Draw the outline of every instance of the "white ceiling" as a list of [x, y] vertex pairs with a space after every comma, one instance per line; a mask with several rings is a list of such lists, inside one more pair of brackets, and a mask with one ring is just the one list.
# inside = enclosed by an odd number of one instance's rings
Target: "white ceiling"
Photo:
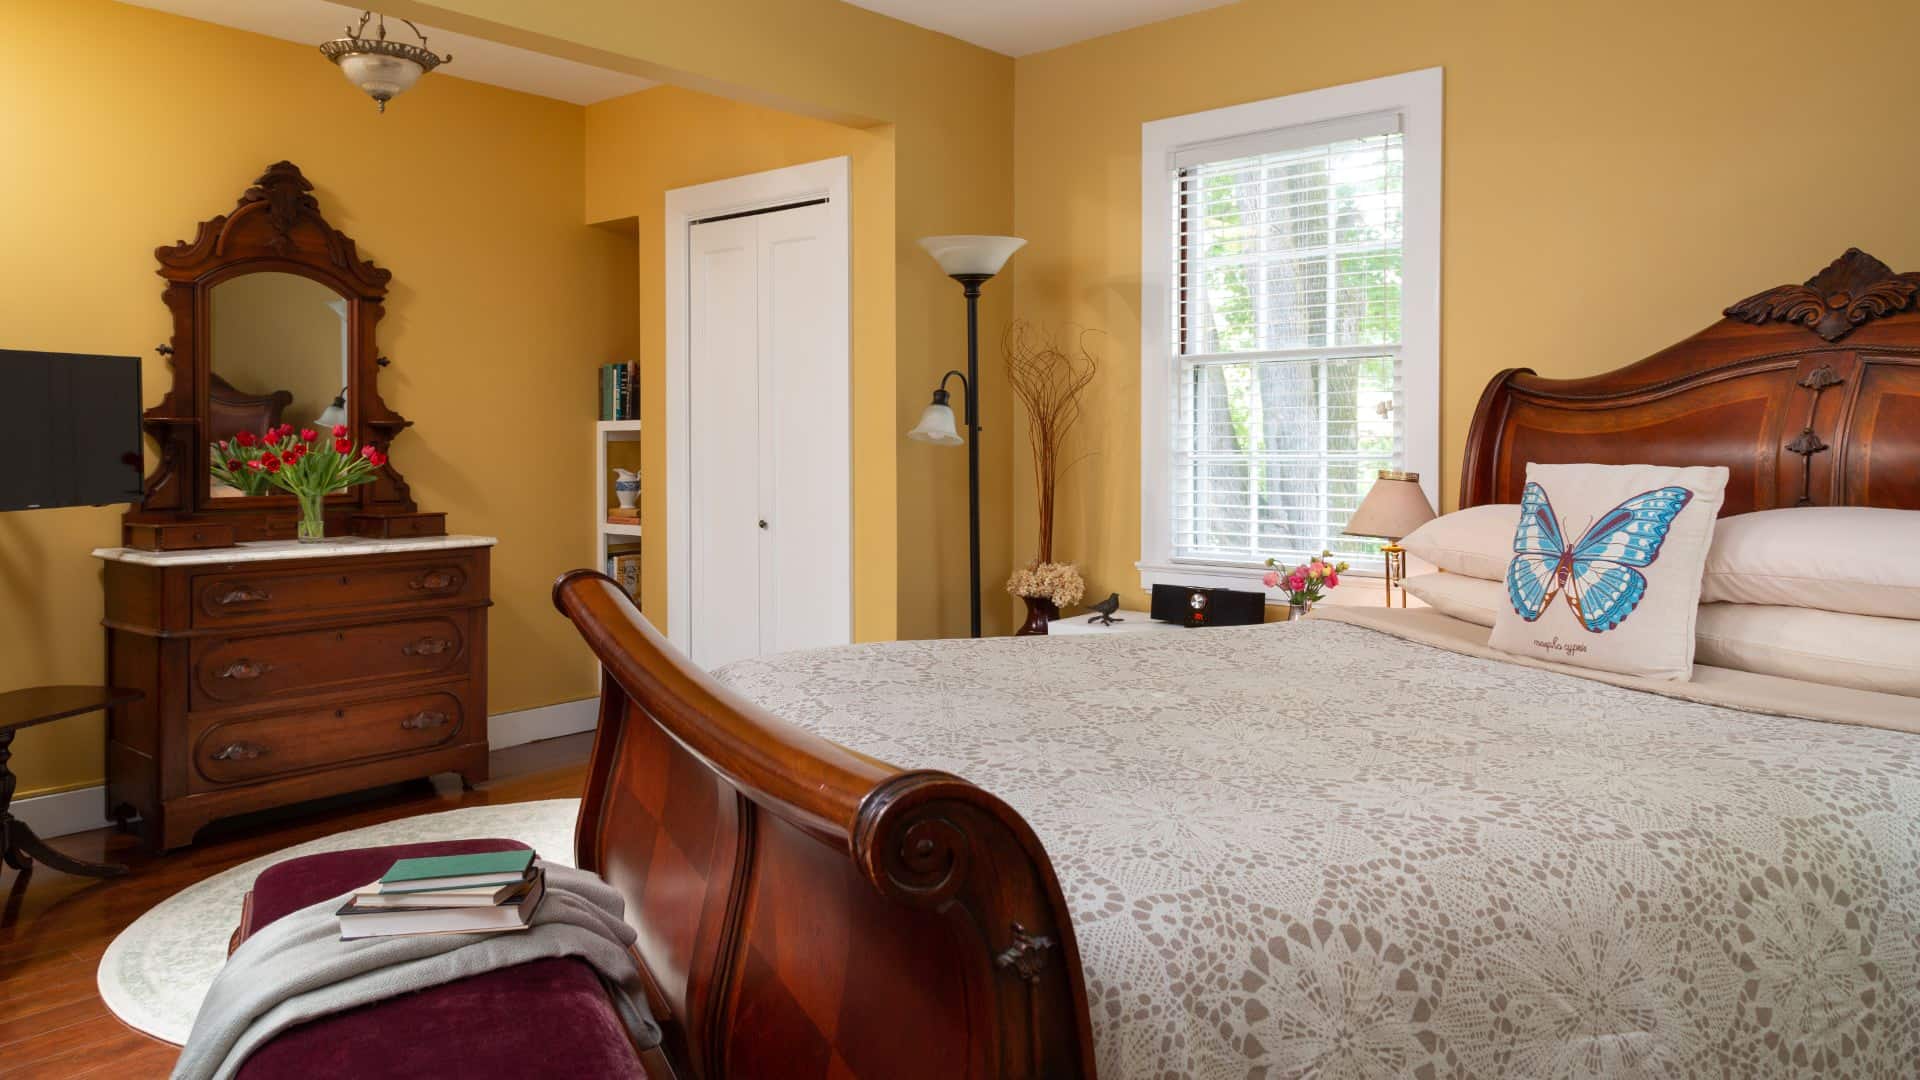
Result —
[[[430, 47], [443, 56], [451, 52], [454, 60], [436, 72], [583, 105], [636, 92], [657, 84], [639, 77], [422, 25]], [[121, 0], [128, 3], [313, 46], [315, 64], [326, 64], [316, 49], [321, 42], [342, 36], [346, 26], [357, 23], [361, 9], [321, 0]], [[404, 24], [389, 18], [389, 37], [397, 33], [404, 40], [414, 40]]]
[[1234, 2], [1230, 0], [846, 0], [854, 5], [1016, 57]]

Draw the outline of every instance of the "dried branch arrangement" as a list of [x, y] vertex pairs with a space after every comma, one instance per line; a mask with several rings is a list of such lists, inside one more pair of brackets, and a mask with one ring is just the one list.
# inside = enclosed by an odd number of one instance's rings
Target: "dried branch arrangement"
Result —
[[1063, 470], [1061, 455], [1066, 439], [1082, 415], [1082, 395], [1098, 372], [1098, 360], [1087, 347], [1087, 338], [1095, 331], [1080, 331], [1069, 350], [1055, 336], [1018, 319], [1010, 325], [1003, 340], [1003, 352], [1009, 382], [1026, 411], [1037, 496], [1039, 524], [1038, 564], [1051, 563], [1056, 483]]

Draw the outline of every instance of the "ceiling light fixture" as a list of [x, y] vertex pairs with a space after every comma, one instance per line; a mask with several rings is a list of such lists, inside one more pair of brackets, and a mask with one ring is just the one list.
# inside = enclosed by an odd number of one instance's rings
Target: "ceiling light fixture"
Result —
[[[322, 55], [338, 66], [348, 79], [375, 100], [380, 111], [384, 112], [388, 100], [414, 85], [421, 75], [452, 59], [451, 54], [440, 58], [428, 48], [426, 36], [409, 20], [401, 19], [419, 38], [418, 44], [387, 40], [384, 16], [364, 10], [357, 27], [346, 27], [346, 36], [319, 45]], [[368, 21], [377, 17], [376, 36], [366, 35]]]

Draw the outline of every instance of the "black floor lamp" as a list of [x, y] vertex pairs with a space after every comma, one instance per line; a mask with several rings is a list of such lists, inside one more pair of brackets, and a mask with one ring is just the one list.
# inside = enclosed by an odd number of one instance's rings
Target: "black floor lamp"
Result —
[[[981, 637], [979, 496], [978, 337], [978, 301], [983, 283], [996, 275], [1025, 240], [1016, 237], [969, 235], [925, 237], [920, 243], [948, 275], [961, 283], [967, 303], [967, 361], [965, 374], [951, 369], [942, 379], [917, 426], [908, 433], [908, 438], [943, 446], [959, 445], [964, 441], [968, 447], [971, 637]], [[955, 376], [962, 380], [967, 431], [965, 440], [959, 435], [946, 385]]]

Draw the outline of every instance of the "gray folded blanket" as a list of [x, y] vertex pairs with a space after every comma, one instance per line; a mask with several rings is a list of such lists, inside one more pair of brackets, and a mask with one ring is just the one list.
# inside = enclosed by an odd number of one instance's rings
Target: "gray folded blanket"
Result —
[[506, 933], [431, 935], [341, 941], [335, 913], [349, 898], [336, 897], [289, 914], [256, 932], [235, 950], [209, 990], [173, 1072], [174, 1080], [223, 1080], [234, 1075], [250, 1053], [286, 1029], [323, 1016], [497, 969], [540, 959], [579, 956], [597, 970], [640, 1049], [658, 1046], [661, 1035], [648, 1012], [639, 974], [629, 948], [637, 933], [623, 921], [624, 900], [595, 874], [544, 864], [547, 891], [527, 930]]

